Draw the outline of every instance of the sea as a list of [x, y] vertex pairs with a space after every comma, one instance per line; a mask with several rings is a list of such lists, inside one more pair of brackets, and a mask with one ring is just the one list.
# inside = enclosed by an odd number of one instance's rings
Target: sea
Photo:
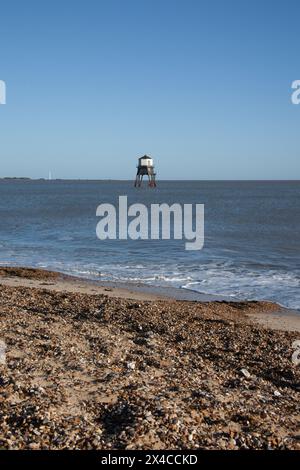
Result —
[[[158, 181], [157, 188], [150, 188], [145, 184], [140, 188], [134, 188], [132, 181], [112, 181], [1, 179], [0, 187], [0, 265], [44, 268], [94, 280], [121, 283], [141, 283], [145, 285], [183, 289], [195, 292], [237, 300], [270, 300], [292, 309], [300, 310], [300, 181]], [[98, 204], [109, 203], [118, 206], [118, 197], [128, 196], [128, 204], [143, 203], [148, 207], [152, 204], [204, 204], [205, 220], [205, 236], [203, 249], [198, 251], [186, 251], [184, 240], [100, 240], [96, 237], [96, 227], [100, 217], [95, 216]]]

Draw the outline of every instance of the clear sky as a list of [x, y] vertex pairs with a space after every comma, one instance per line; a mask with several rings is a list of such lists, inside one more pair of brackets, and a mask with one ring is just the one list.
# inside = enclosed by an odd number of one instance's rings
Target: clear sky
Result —
[[44, 0], [11, 0], [0, 3], [0, 78], [7, 84], [7, 104], [0, 107], [0, 176], [14, 176], [47, 177], [50, 169], [56, 178], [134, 178], [136, 158], [147, 152], [154, 157], [159, 179], [300, 179], [300, 106], [291, 105], [291, 83], [300, 78], [299, 52], [300, 0], [226, 0], [212, 1], [190, 0]]

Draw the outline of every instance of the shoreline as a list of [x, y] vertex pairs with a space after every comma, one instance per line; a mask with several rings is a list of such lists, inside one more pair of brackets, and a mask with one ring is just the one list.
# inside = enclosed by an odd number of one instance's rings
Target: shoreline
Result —
[[237, 304], [256, 306], [244, 315], [251, 323], [256, 324], [268, 329], [296, 332], [300, 332], [300, 314], [297, 312], [270, 301], [254, 301], [232, 299], [222, 296], [201, 294], [192, 290], [169, 287], [160, 287], [139, 283], [134, 283], [106, 281], [101, 281], [74, 276], [60, 272], [41, 269], [22, 267], [0, 266], [0, 284], [12, 287], [27, 287], [48, 290], [58, 292], [81, 293], [91, 295], [104, 295], [108, 297], [140, 301], [172, 301], [197, 302], [205, 304], [222, 304], [226, 305]]
[[[300, 449], [299, 424], [300, 369], [292, 363], [293, 343], [300, 334], [292, 327], [278, 329], [272, 317], [286, 315], [277, 305], [269, 302], [186, 301], [123, 289], [97, 285], [53, 272], [23, 268], [0, 268], [0, 339], [2, 346], [0, 368], [0, 448], [43, 450], [70, 449], [149, 449], [153, 450], [166, 449]], [[258, 315], [268, 319], [270, 325], [260, 324]]]
[[98, 292], [101, 292], [101, 289], [112, 288], [113, 295], [117, 295], [120, 293], [121, 297], [133, 295], [143, 298], [156, 299], [165, 299], [189, 301], [209, 302], [214, 301], [239, 302], [248, 300], [232, 298], [228, 296], [213, 294], [209, 294], [201, 293], [192, 289], [169, 286], [158, 286], [137, 281], [116, 281], [95, 279], [95, 278], [69, 274], [69, 273], [61, 271], [54, 271], [41, 268], [17, 266], [0, 266], [0, 279], [7, 278], [6, 280], [13, 277], [24, 280], [28, 279], [31, 281], [47, 279], [51, 278], [65, 283], [65, 285], [73, 283], [82, 283], [82, 287], [92, 285], [97, 287]]

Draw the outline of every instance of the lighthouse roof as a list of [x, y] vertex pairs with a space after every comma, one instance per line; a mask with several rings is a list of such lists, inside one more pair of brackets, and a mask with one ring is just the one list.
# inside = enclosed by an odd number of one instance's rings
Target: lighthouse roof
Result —
[[148, 156], [149, 155], [145, 155], [141, 157], [140, 156], [139, 160], [144, 159], [151, 159], [152, 161], [152, 157]]

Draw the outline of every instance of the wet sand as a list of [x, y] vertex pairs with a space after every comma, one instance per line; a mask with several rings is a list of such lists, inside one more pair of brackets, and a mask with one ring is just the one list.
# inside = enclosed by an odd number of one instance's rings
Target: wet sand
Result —
[[293, 341], [299, 339], [297, 318], [269, 302], [185, 301], [158, 294], [102, 285], [43, 271], [0, 268], [0, 340], [6, 344], [6, 359], [0, 366], [0, 448], [9, 449], [267, 449], [300, 449], [300, 367], [292, 363]]

